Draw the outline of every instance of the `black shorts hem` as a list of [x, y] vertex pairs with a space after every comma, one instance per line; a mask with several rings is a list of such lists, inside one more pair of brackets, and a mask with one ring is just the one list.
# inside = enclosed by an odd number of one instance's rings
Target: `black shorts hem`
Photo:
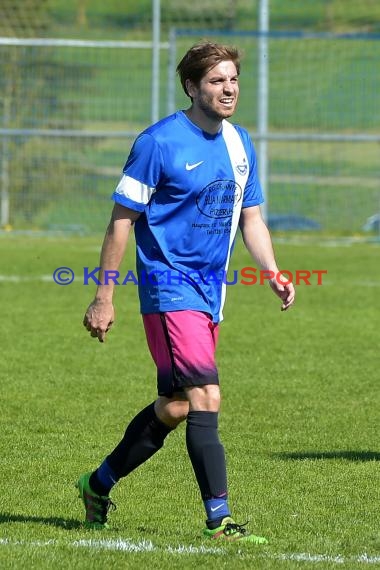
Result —
[[219, 378], [217, 374], [213, 376], [204, 376], [188, 378], [176, 378], [173, 383], [169, 386], [168, 385], [167, 377], [164, 381], [157, 380], [157, 390], [159, 396], [165, 396], [169, 398], [172, 397], [175, 392], [183, 392], [185, 388], [200, 386], [211, 385], [219, 385]]

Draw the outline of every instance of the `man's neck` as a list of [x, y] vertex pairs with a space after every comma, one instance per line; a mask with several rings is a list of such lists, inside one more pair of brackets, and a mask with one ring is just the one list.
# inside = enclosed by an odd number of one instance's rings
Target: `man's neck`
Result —
[[214, 135], [220, 131], [222, 127], [222, 120], [218, 120], [210, 118], [201, 111], [192, 107], [184, 111], [189, 120], [201, 129], [209, 134]]

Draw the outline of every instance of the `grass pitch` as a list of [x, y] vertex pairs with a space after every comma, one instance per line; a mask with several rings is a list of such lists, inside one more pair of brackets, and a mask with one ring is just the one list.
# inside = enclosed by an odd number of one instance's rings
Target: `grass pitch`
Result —
[[[155, 397], [155, 369], [148, 353], [138, 309], [136, 288], [132, 284], [117, 289], [115, 299], [117, 321], [104, 346], [91, 338], [82, 326], [82, 316], [94, 293], [94, 287], [83, 285], [83, 266], [96, 267], [102, 238], [62, 238], [0, 237], [2, 320], [4, 326], [1, 351], [2, 402], [1, 428], [2, 491], [0, 497], [0, 568], [180, 568], [309, 568], [358, 567], [380, 564], [379, 485], [379, 366], [378, 301], [380, 281], [379, 244], [337, 244], [306, 241], [275, 243], [281, 268], [289, 270], [328, 270], [321, 287], [313, 277], [310, 286], [299, 284], [295, 308], [282, 314], [279, 302], [266, 286], [229, 286], [218, 352], [223, 401], [219, 425], [228, 460], [230, 503], [238, 523], [250, 519], [250, 529], [268, 537], [270, 544], [264, 547], [216, 545], [200, 537], [204, 521], [203, 508], [186, 452], [183, 425], [169, 437], [163, 450], [114, 489], [113, 498], [119, 509], [110, 518], [111, 528], [107, 533], [90, 532], [82, 527], [83, 509], [73, 486], [79, 473], [95, 468], [122, 435], [130, 418]], [[72, 267], [77, 279], [69, 286], [57, 286], [50, 276], [58, 266]], [[230, 267], [237, 270], [252, 264], [239, 240]], [[134, 269], [133, 245], [121, 270]]]

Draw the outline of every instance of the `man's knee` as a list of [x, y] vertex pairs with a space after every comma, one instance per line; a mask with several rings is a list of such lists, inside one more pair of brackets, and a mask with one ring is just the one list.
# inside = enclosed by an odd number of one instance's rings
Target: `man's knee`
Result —
[[185, 399], [178, 397], [177, 399], [175, 394], [173, 398], [168, 398], [164, 396], [159, 396], [155, 403], [155, 412], [160, 421], [170, 427], [175, 428], [183, 421], [186, 419], [189, 411], [189, 402]]
[[208, 385], [196, 386], [185, 388], [186, 396], [189, 402], [189, 407], [191, 411], [203, 411], [218, 412], [220, 407], [220, 399], [221, 401], [219, 385], [209, 384]]

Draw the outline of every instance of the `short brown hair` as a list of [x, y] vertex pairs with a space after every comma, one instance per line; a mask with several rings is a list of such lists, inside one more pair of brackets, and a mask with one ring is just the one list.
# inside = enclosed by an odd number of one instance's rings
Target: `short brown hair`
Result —
[[181, 83], [185, 94], [189, 96], [186, 87], [186, 79], [191, 81], [198, 86], [201, 80], [207, 72], [218, 64], [223, 61], [232, 61], [235, 65], [238, 76], [240, 73], [240, 53], [238, 49], [234, 47], [205, 41], [194, 45], [189, 49], [180, 62], [177, 67], [177, 73], [179, 74]]

